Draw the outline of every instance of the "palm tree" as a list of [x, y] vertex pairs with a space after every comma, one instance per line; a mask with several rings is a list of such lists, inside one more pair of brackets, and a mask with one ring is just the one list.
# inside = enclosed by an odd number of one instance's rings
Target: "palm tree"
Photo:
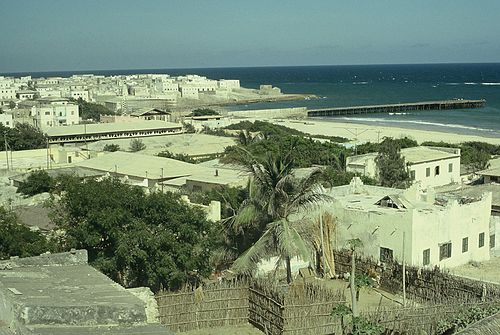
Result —
[[295, 177], [292, 170], [293, 160], [290, 153], [274, 155], [268, 154], [262, 162], [258, 162], [255, 158], [251, 157], [246, 162], [247, 167], [252, 176], [251, 180], [249, 197], [242, 205], [232, 224], [243, 228], [254, 225], [260, 226], [263, 232], [259, 239], [242, 255], [233, 263], [233, 268], [236, 272], [245, 273], [251, 273], [255, 266], [261, 259], [278, 255], [277, 265], [285, 263], [288, 283], [292, 281], [291, 267], [290, 262], [292, 258], [298, 256], [305, 260], [309, 259], [310, 253], [300, 233], [300, 224], [305, 223], [303, 219], [291, 220], [292, 215], [330, 198], [322, 190], [320, 182], [322, 172], [318, 169], [314, 170], [306, 177], [300, 180]]

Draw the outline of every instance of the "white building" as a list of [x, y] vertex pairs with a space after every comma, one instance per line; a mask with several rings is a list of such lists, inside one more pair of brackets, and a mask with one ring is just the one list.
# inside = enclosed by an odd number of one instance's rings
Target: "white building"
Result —
[[179, 86], [179, 89], [181, 93], [181, 97], [183, 98], [194, 99], [199, 99], [199, 92], [197, 87], [193, 86], [188, 86], [182, 85], [184, 86]]
[[32, 107], [31, 114], [34, 119], [34, 125], [42, 130], [45, 130], [51, 127], [69, 125], [79, 124], [79, 112], [78, 105], [71, 103], [66, 99], [62, 98], [54, 98], [48, 99], [40, 100], [37, 104]]
[[15, 88], [9, 87], [0, 87], [0, 100], [15, 100], [16, 98], [16, 93]]
[[16, 91], [16, 98], [22, 100], [31, 100], [35, 98], [35, 97], [38, 93], [37, 91], [27, 90], [19, 90], [21, 91]]
[[5, 127], [12, 128], [14, 127], [13, 120], [13, 118], [11, 114], [4, 113], [0, 113], [0, 124]]
[[69, 90], [71, 91], [67, 92], [65, 96], [69, 98], [72, 98], [77, 100], [81, 98], [82, 100], [86, 101], [90, 101], [90, 99], [89, 92], [86, 90]]
[[[406, 148], [401, 150], [401, 155], [405, 160], [409, 170], [411, 178], [417, 182], [421, 183], [422, 187], [432, 186], [432, 187], [445, 185], [460, 182], [460, 149], [454, 148], [431, 147], [419, 146], [420, 147]], [[348, 157], [346, 161], [346, 170], [349, 172], [354, 172], [367, 177], [377, 178], [378, 172], [375, 159], [379, 153], [369, 153], [367, 154]]]
[[222, 89], [229, 89], [227, 90], [239, 89], [240, 87], [240, 81], [238, 80], [232, 80], [222, 79], [218, 81], [218, 87]]
[[350, 185], [335, 187], [328, 192], [335, 200], [330, 204], [323, 206], [323, 210], [331, 212], [336, 218], [336, 234], [332, 242], [337, 249], [345, 248], [349, 239], [359, 238], [364, 245], [360, 250], [365, 255], [381, 261], [388, 261], [394, 259], [401, 262], [403, 258], [403, 244], [406, 263], [410, 265], [423, 266], [455, 267], [473, 261], [484, 261], [490, 259], [489, 236], [490, 228], [491, 192], [487, 192], [474, 198], [445, 193], [436, 195], [431, 187], [424, 193], [417, 183], [407, 190], [402, 190], [373, 186], [363, 185], [359, 178], [354, 178]]

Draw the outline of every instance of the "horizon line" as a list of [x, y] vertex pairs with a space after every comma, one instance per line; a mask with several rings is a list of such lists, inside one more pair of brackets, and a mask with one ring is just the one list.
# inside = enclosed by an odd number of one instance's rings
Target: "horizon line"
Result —
[[135, 68], [95, 69], [71, 70], [48, 70], [26, 71], [0, 72], [0, 75], [5, 76], [13, 76], [19, 74], [30, 74], [53, 73], [87, 73], [92, 74], [92, 72], [107, 72], [136, 71], [159, 70], [200, 70], [223, 69], [234, 69], [257, 68], [287, 68], [310, 67], [337, 67], [360, 66], [384, 66], [414, 65], [466, 65], [489, 64], [500, 64], [500, 62], [432, 62], [430, 63], [383, 63], [361, 64], [322, 64], [300, 65], [270, 65], [248, 66], [224, 66], [202, 67], [194, 67], [150, 68]]

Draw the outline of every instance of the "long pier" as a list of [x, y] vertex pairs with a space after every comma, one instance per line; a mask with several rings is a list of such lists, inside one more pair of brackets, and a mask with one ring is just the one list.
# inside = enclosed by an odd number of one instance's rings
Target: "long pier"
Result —
[[460, 109], [483, 108], [486, 102], [484, 99], [480, 100], [473, 100], [455, 99], [453, 100], [434, 101], [424, 102], [390, 104], [378, 105], [362, 106], [342, 107], [319, 109], [312, 109], [307, 111], [307, 116], [310, 117], [334, 116], [364, 114], [379, 113], [391, 113], [412, 111], [425, 110], [439, 110]]

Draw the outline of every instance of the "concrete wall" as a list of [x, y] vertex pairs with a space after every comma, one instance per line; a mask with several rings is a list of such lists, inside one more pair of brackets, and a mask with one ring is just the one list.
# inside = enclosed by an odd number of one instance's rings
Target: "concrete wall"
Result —
[[[460, 174], [460, 157], [445, 159], [437, 161], [431, 162], [427, 162], [418, 164], [414, 164], [410, 166], [410, 171], [415, 171], [415, 180], [421, 182], [422, 187], [426, 188], [428, 186], [439, 186], [446, 185], [452, 183], [456, 183], [461, 181]], [[435, 172], [436, 167], [439, 167], [439, 175], [436, 175]], [[430, 175], [431, 176], [427, 177], [426, 172], [427, 169], [429, 169]], [[452, 172], [449, 171], [449, 164], [452, 164]]]
[[[492, 257], [496, 257], [500, 256], [500, 216], [496, 216], [492, 215], [490, 219], [490, 226], [489, 235], [494, 235], [494, 247], [490, 247], [490, 256]], [[488, 238], [489, 241], [489, 236]]]
[[412, 211], [401, 211], [391, 208], [381, 208], [376, 211], [362, 211], [352, 208], [343, 208], [338, 203], [331, 212], [336, 216], [338, 220], [335, 236], [333, 243], [334, 249], [338, 249], [347, 248], [347, 240], [358, 238], [363, 242], [361, 253], [369, 257], [379, 260], [380, 252], [380, 247], [387, 248], [393, 250], [393, 257], [401, 263], [403, 252], [403, 231], [405, 236], [405, 257], [408, 263], [411, 258], [412, 244], [411, 246], [412, 236], [411, 225], [412, 215]]
[[230, 111], [226, 114], [234, 117], [249, 118], [269, 118], [273, 119], [294, 118], [307, 118], [307, 107], [297, 107], [295, 108], [291, 108], [269, 109], [253, 110], [239, 111]]
[[[412, 263], [415, 265], [423, 265], [423, 250], [430, 248], [430, 261], [431, 265], [438, 265], [441, 267], [453, 267], [465, 264], [471, 261], [483, 261], [491, 259], [488, 245], [489, 239], [489, 233], [491, 202], [491, 193], [485, 193], [482, 200], [466, 204], [459, 205], [456, 201], [453, 201], [443, 208], [432, 211], [418, 210], [414, 210], [413, 215], [413, 229], [412, 240], [413, 248]], [[440, 252], [439, 245], [448, 242], [452, 242], [452, 250], [451, 257], [439, 261]], [[462, 252], [462, 239], [468, 236], [468, 252]], [[479, 249], [478, 242], [480, 233], [484, 233], [484, 246]]]

